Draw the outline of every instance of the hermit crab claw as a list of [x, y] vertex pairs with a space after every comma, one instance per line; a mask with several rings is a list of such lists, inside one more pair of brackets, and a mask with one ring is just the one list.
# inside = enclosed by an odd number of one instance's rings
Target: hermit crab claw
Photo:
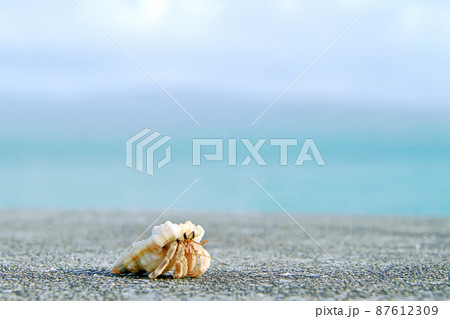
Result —
[[198, 247], [201, 251], [196, 253], [199, 257], [199, 262], [197, 266], [190, 272], [187, 274], [190, 276], [196, 278], [202, 275], [209, 268], [210, 264], [210, 255], [203, 247], [199, 245]]

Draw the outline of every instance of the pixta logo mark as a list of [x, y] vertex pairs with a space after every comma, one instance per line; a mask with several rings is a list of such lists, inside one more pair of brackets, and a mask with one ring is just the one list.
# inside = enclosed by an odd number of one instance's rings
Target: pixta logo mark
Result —
[[[153, 175], [155, 168], [155, 153], [172, 138], [169, 136], [164, 136], [160, 133], [146, 128], [128, 139], [126, 143], [126, 166], [132, 168], [135, 164], [135, 168], [139, 171], [144, 172], [145, 167], [147, 175]], [[165, 149], [165, 156], [156, 163], [156, 169], [160, 169], [171, 161], [171, 146], [167, 146]]]

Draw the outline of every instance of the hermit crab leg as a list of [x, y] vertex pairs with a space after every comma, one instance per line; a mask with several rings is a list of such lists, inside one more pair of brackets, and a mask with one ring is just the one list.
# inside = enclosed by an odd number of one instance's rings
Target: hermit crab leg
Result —
[[175, 279], [182, 278], [186, 275], [187, 271], [187, 261], [185, 255], [184, 257], [185, 252], [185, 248], [183, 244], [179, 243], [178, 246], [177, 253], [175, 257], [176, 258], [175, 265], [174, 275], [173, 276]]
[[156, 269], [155, 271], [150, 274], [149, 273], [149, 278], [154, 279], [163, 273], [166, 268], [171, 260], [174, 256], [177, 249], [178, 245], [176, 242], [172, 242], [174, 243], [171, 243], [169, 247], [170, 247], [164, 259], [163, 260]]
[[186, 276], [188, 272], [188, 264], [187, 260], [185, 256], [183, 256], [182, 259], [182, 266], [183, 264], [182, 270], [183, 268], [182, 276], [181, 278], [187, 277]]
[[192, 245], [190, 245], [187, 250], [186, 255], [188, 267], [188, 274], [189, 274], [194, 270], [197, 265], [198, 259], [197, 254], [196, 254]]

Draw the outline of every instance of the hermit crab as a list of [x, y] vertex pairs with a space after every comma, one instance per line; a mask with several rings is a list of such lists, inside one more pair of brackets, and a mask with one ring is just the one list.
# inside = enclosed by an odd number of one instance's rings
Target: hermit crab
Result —
[[187, 221], [183, 224], [176, 224], [169, 221], [165, 223], [154, 227], [151, 235], [148, 239], [137, 242], [133, 244], [130, 251], [113, 267], [112, 271], [115, 275], [128, 272], [137, 273], [145, 271], [149, 273], [149, 278], [153, 279], [166, 272], [174, 270], [173, 278], [198, 277], [202, 275], [210, 266], [210, 254], [201, 246], [207, 242], [200, 243], [205, 233], [203, 228], [199, 225], [195, 226], [192, 222]]

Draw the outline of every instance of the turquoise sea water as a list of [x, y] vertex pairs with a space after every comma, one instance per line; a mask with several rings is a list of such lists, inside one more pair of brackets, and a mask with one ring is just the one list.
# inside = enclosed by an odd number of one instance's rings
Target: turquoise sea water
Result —
[[[418, 112], [407, 114], [400, 112], [334, 112], [327, 114], [312, 112], [307, 116], [272, 115], [272, 120], [253, 127], [241, 125], [221, 125], [219, 120], [205, 127], [171, 125], [147, 121], [127, 121], [127, 125], [116, 125], [114, 121], [121, 122], [117, 114], [95, 126], [96, 119], [85, 120], [77, 111], [61, 118], [54, 114], [50, 121], [47, 113], [25, 113], [19, 118], [20, 111], [11, 110], [3, 117], [0, 139], [0, 209], [142, 209], [165, 210], [198, 177], [198, 181], [172, 208], [176, 210], [281, 212], [280, 208], [255, 184], [254, 178], [287, 210], [293, 212], [324, 213], [426, 215], [450, 216], [450, 123], [447, 112]], [[305, 138], [313, 138], [327, 164], [323, 167], [307, 161], [303, 166], [293, 166], [300, 147], [289, 148], [289, 165], [279, 166], [279, 149], [266, 142], [260, 151], [268, 166], [259, 166], [252, 162], [247, 166], [228, 166], [226, 160], [219, 162], [203, 162], [201, 166], [192, 166], [192, 140], [194, 138], [248, 138], [254, 143], [260, 138], [298, 138], [302, 143]], [[152, 177], [125, 166], [125, 141], [146, 126], [171, 136], [172, 161]], [[248, 155], [241, 144], [238, 148], [238, 164]], [[225, 147], [225, 159], [229, 151]]]

